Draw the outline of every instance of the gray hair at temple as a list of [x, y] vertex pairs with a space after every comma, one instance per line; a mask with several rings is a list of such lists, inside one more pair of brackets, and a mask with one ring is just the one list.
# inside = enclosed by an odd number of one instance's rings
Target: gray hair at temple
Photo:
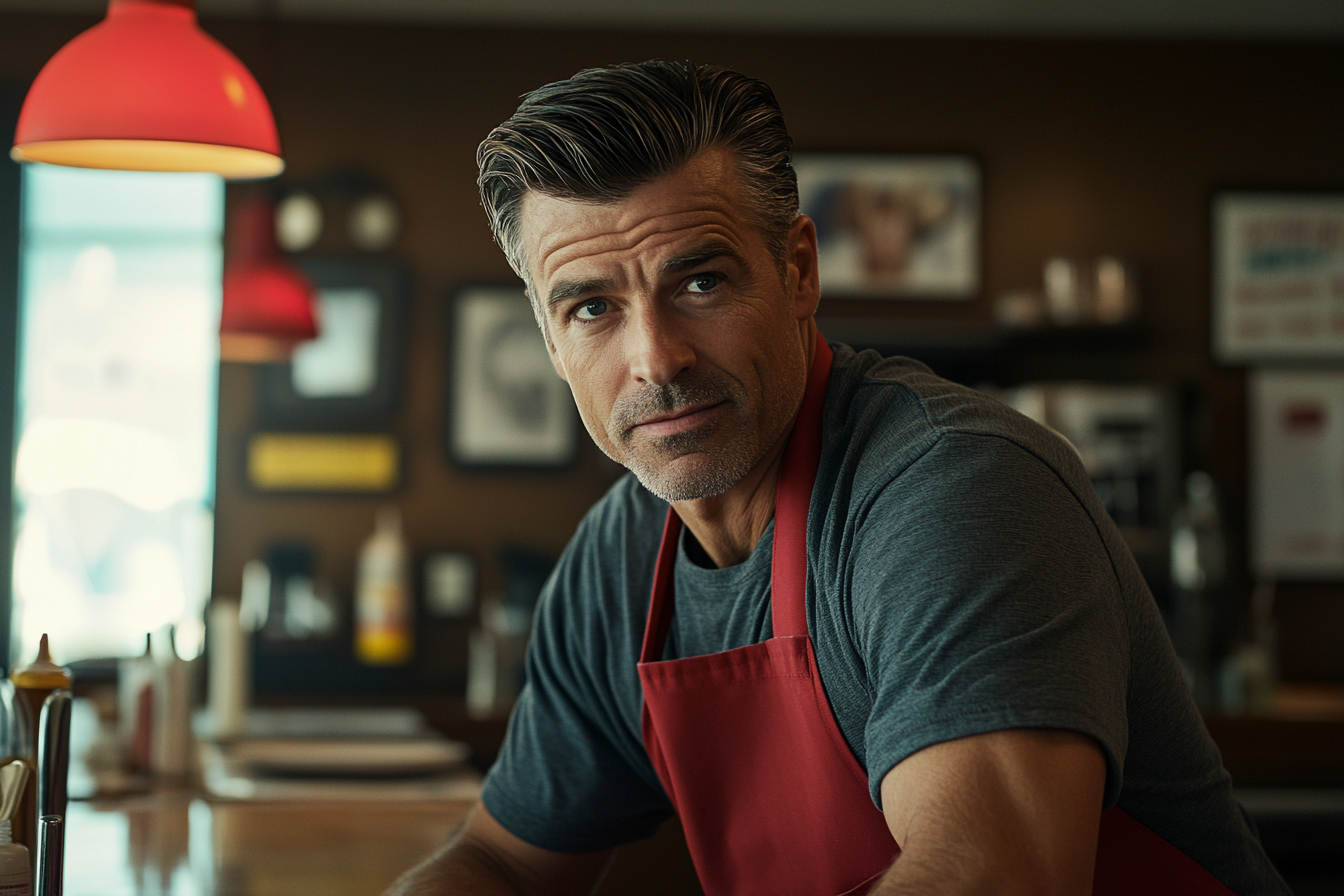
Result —
[[544, 333], [545, 324], [529, 275], [521, 234], [520, 207], [529, 190], [557, 198], [598, 203], [619, 201], [641, 186], [672, 173], [706, 149], [723, 147], [735, 151], [751, 218], [761, 230], [783, 276], [786, 239], [798, 211], [797, 181], [791, 162], [791, 142], [774, 92], [764, 82], [721, 67], [656, 61], [585, 70], [565, 81], [549, 84], [528, 94], [513, 116], [491, 132], [478, 148], [479, 188], [492, 230], [512, 267], [527, 284]]

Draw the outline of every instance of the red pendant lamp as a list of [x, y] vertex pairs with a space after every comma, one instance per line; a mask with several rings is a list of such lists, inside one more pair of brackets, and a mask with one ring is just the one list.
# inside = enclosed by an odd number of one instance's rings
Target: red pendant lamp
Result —
[[298, 343], [317, 337], [318, 329], [315, 308], [316, 291], [306, 277], [283, 256], [276, 241], [274, 203], [268, 196], [258, 194], [236, 202], [229, 211], [226, 221], [226, 252], [220, 330], [220, 360], [258, 363], [289, 361]]
[[284, 168], [271, 107], [251, 74], [234, 55], [198, 27], [193, 0], [110, 0], [106, 19], [70, 41], [52, 57], [33, 82], [20, 114], [11, 156], [18, 161], [33, 161], [81, 167], [135, 170], [213, 172], [228, 178], [257, 178], [277, 175]]

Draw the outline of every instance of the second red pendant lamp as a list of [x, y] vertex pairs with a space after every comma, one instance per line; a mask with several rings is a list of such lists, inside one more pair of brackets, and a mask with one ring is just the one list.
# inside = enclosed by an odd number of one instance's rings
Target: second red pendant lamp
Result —
[[318, 335], [318, 323], [315, 313], [315, 291], [310, 282], [281, 252], [276, 241], [274, 204], [269, 195], [258, 194], [236, 202], [228, 215], [226, 227], [226, 250], [220, 330], [221, 361], [282, 362], [290, 360], [296, 345]]

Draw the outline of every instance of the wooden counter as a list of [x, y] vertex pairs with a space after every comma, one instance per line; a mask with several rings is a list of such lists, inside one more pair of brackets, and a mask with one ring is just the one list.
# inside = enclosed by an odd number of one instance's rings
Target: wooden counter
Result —
[[[468, 801], [272, 803], [264, 802], [210, 802], [179, 791], [108, 801], [72, 801], [67, 809], [66, 896], [377, 896], [402, 873], [439, 847], [458, 827], [472, 804]], [[694, 896], [701, 893], [679, 827], [672, 821], [653, 839], [623, 847], [599, 889], [600, 896]]]
[[466, 801], [399, 803], [210, 803], [181, 791], [103, 802], [71, 801], [67, 813], [65, 896], [291, 896], [305, 894], [376, 896], [403, 872], [444, 842], [462, 821], [471, 804]]
[[[273, 802], [207, 801], [191, 790], [168, 791], [108, 801], [72, 801], [68, 808], [65, 893], [70, 896], [289, 896], [300, 894], [377, 896], [399, 875], [441, 845], [458, 827], [472, 804], [466, 800]], [[1248, 803], [1277, 862], [1302, 864], [1309, 872], [1338, 884], [1341, 870], [1333, 858], [1324, 868], [1317, 846], [1325, 838], [1338, 842], [1344, 793], [1344, 713], [1299, 689], [1286, 692], [1296, 700], [1269, 717], [1209, 717], [1208, 726], [1238, 787], [1250, 787]], [[675, 896], [700, 893], [679, 828], [674, 820], [653, 839], [623, 847], [598, 892], [604, 896]], [[492, 756], [495, 743], [483, 742], [479, 753]]]
[[[210, 750], [202, 751], [201, 779], [194, 785], [127, 794], [126, 790], [147, 785], [110, 772], [94, 774], [83, 762], [95, 741], [99, 723], [90, 701], [77, 698], [72, 721], [71, 794], [123, 793], [115, 797], [70, 800], [67, 810], [65, 896], [376, 896], [405, 871], [441, 846], [460, 826], [474, 802], [475, 788], [403, 788], [409, 781], [379, 786], [378, 779], [334, 782], [330, 789], [312, 779], [296, 778], [288, 788], [258, 787], [253, 799], [222, 798], [229, 791], [209, 787]], [[690, 896], [701, 893], [679, 826], [673, 820], [652, 839], [622, 847], [599, 890], [600, 896]], [[503, 735], [503, 720], [480, 722], [467, 719], [461, 705], [438, 700], [425, 714], [454, 738], [469, 742], [482, 768], [493, 759]]]

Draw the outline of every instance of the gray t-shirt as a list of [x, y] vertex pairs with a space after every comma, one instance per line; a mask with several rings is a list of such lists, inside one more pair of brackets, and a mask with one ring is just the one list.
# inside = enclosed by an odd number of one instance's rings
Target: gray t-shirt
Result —
[[[916, 362], [836, 346], [823, 420], [822, 455], [809, 511], [807, 609], [820, 675], [841, 732], [869, 778], [875, 805], [885, 773], [916, 751], [942, 741], [1006, 728], [1043, 727], [1080, 731], [1100, 743], [1107, 761], [1106, 807], [1117, 805], [1205, 867], [1237, 893], [1287, 893], [1231, 793], [1230, 780], [1193, 704], [1155, 604], [1124, 542], [1100, 504], [1076, 455], [1063, 440], [986, 396], [940, 379]], [[484, 803], [505, 828], [534, 845], [564, 852], [594, 851], [649, 836], [673, 811], [642, 746], [640, 686], [636, 669], [659, 539], [668, 506], [627, 475], [585, 517], [542, 594], [528, 661], [528, 682], [515, 709], [503, 749], [485, 784]], [[714, 653], [770, 638], [770, 528], [745, 563], [725, 569], [705, 569], [693, 560], [684, 530], [675, 570], [676, 608], [664, 659]]]

